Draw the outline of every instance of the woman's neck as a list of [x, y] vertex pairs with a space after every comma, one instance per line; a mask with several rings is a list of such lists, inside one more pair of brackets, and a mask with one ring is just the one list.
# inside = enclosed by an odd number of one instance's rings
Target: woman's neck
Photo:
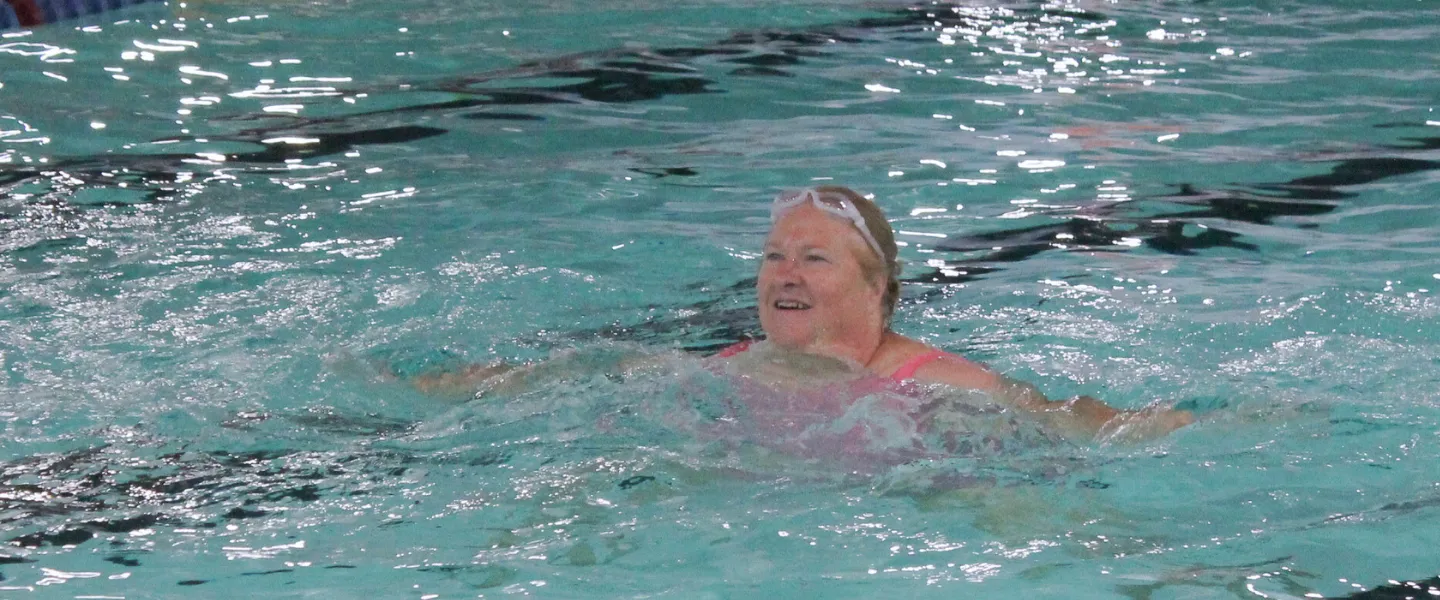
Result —
[[862, 365], [869, 369], [874, 361], [880, 354], [880, 350], [884, 343], [888, 330], [881, 328], [880, 329], [849, 336], [844, 339], [822, 341], [818, 341], [798, 350], [808, 353], [836, 358]]

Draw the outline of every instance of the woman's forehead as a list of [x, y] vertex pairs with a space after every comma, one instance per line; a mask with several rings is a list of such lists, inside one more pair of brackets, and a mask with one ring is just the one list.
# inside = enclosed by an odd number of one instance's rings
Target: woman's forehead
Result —
[[853, 224], [843, 217], [831, 214], [817, 208], [812, 205], [807, 204], [787, 211], [772, 224], [770, 234], [772, 238], [778, 235], [797, 236], [808, 234], [820, 234], [828, 236], [832, 236], [839, 231], [853, 229]]
[[852, 223], [841, 217], [833, 215], [812, 207], [801, 207], [786, 213], [776, 221], [766, 239], [765, 246], [794, 245], [808, 248], [831, 247], [844, 247], [861, 250], [866, 250], [866, 243]]

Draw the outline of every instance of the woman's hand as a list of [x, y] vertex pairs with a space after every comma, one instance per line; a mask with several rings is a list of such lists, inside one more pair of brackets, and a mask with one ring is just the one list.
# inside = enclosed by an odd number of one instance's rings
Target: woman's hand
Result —
[[996, 392], [998, 397], [1015, 407], [1033, 413], [1048, 425], [1070, 437], [1088, 439], [1103, 442], [1137, 442], [1161, 437], [1194, 422], [1194, 415], [1188, 411], [1157, 407], [1133, 411], [1116, 409], [1093, 397], [1083, 395], [1067, 401], [1053, 401], [1046, 399], [1034, 386], [1010, 380]]
[[1167, 408], [1154, 408], [1137, 411], [1122, 411], [1103, 425], [1096, 434], [1096, 439], [1103, 442], [1115, 441], [1132, 442], [1142, 441], [1161, 437], [1195, 422], [1195, 417], [1190, 411]]

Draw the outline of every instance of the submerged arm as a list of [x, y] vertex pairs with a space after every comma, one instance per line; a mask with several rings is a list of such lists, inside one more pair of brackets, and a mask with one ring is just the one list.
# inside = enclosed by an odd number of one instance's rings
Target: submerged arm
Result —
[[915, 375], [918, 380], [947, 384], [988, 393], [1000, 404], [1022, 410], [1032, 414], [1048, 427], [1069, 437], [1108, 440], [1138, 440], [1159, 437], [1193, 422], [1193, 415], [1187, 411], [1159, 408], [1134, 411], [1116, 409], [1093, 397], [1082, 396], [1062, 401], [1050, 400], [1033, 385], [1006, 377], [968, 360], [952, 355], [928, 365]]
[[408, 382], [417, 390], [425, 394], [437, 396], [473, 396], [481, 384], [493, 378], [500, 377], [517, 370], [516, 366], [500, 362], [488, 364], [469, 364], [457, 370], [446, 370], [426, 372], [409, 378]]
[[1193, 415], [1187, 411], [1178, 411], [1166, 408], [1147, 409], [1138, 411], [1117, 409], [1091, 396], [1081, 396], [1061, 401], [1049, 400], [1033, 385], [998, 375], [999, 382], [992, 391], [997, 400], [1035, 415], [1049, 426], [1061, 431], [1068, 436], [1093, 439], [1134, 441], [1159, 437], [1193, 422]]
[[607, 352], [567, 351], [548, 359], [532, 363], [512, 364], [498, 361], [485, 364], [468, 364], [459, 368], [430, 371], [406, 379], [417, 390], [428, 395], [458, 397], [472, 397], [479, 393], [518, 394], [532, 388], [541, 382], [556, 381], [579, 376], [610, 375], [625, 377], [645, 368], [661, 364], [669, 354], [648, 354], [631, 351]]

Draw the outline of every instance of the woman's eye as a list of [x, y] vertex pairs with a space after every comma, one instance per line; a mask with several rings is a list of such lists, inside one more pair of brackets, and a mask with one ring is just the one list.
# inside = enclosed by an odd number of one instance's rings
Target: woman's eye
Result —
[[776, 252], [769, 252], [764, 255], [764, 260], [769, 261], [783, 261], [785, 257], [783, 254]]
[[818, 254], [810, 254], [806, 256], [806, 260], [810, 262], [828, 262], [828, 258], [822, 255]]

